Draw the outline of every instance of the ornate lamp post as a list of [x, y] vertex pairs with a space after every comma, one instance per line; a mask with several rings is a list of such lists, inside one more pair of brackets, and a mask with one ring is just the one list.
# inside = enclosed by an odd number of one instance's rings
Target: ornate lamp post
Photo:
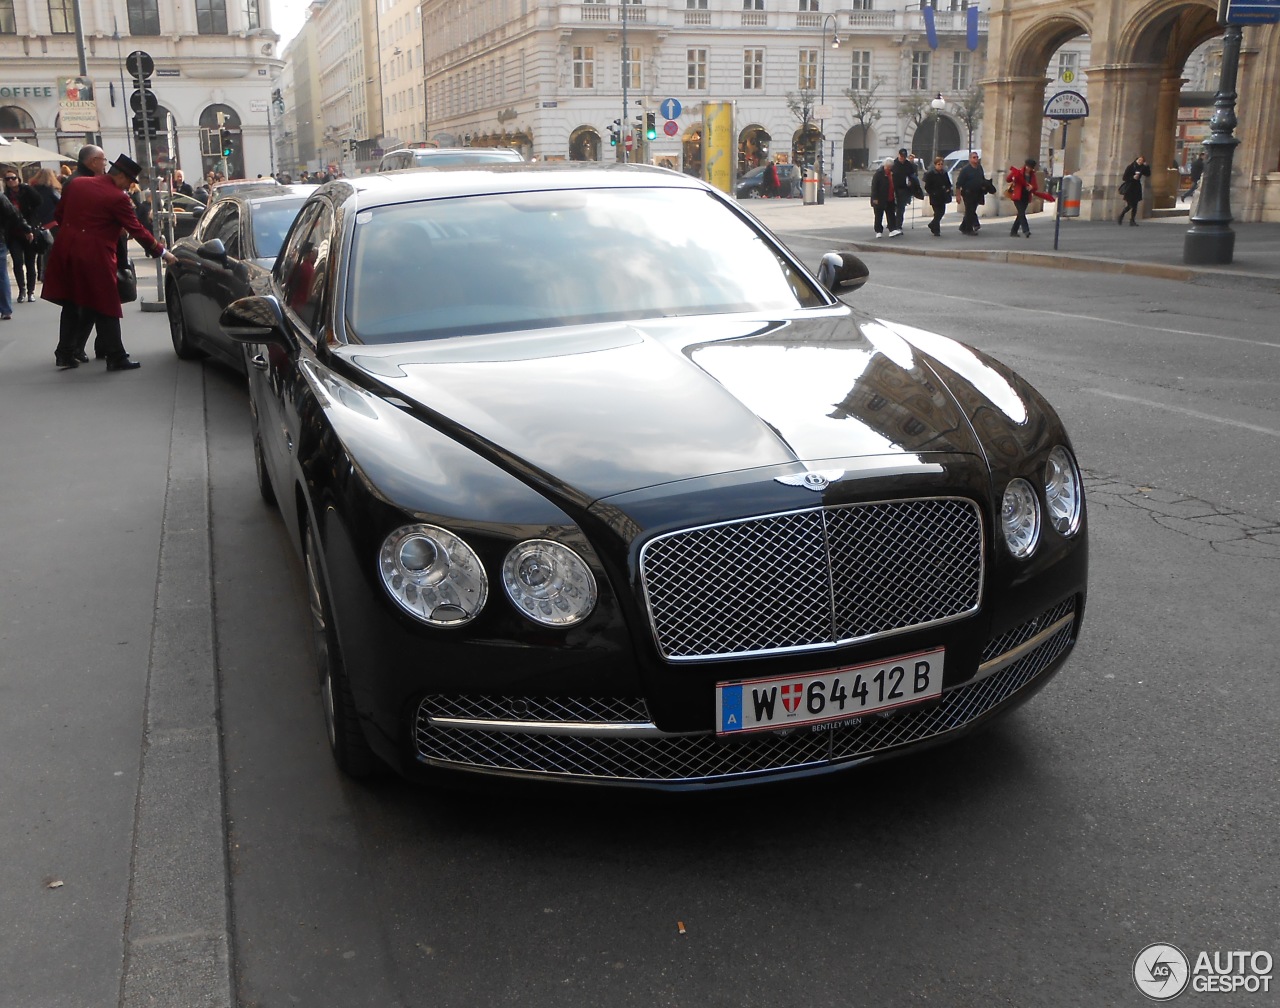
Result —
[[[833, 33], [831, 48], [838, 49], [841, 41], [838, 31], [838, 22], [835, 14], [828, 14], [823, 17], [821, 38], [820, 91], [819, 103], [822, 113], [825, 113], [825, 64], [827, 23], [831, 21]], [[824, 166], [824, 148], [826, 143], [825, 130], [825, 114], [819, 120], [819, 136], [817, 165], [818, 177], [817, 202], [821, 204], [825, 203]]]
[[1243, 28], [1238, 24], [1227, 24], [1223, 37], [1223, 51], [1219, 86], [1215, 99], [1215, 112], [1210, 122], [1211, 136], [1203, 143], [1206, 153], [1200, 201], [1190, 229], [1185, 234], [1183, 259], [1186, 264], [1227, 264], [1232, 263], [1235, 235], [1231, 227], [1230, 186], [1234, 150], [1240, 141], [1232, 135], [1238, 121], [1235, 112], [1237, 71]]
[[933, 114], [932, 145], [932, 150], [929, 165], [931, 169], [934, 161], [938, 152], [937, 139], [937, 133], [940, 111], [945, 108], [946, 101], [939, 92], [930, 103]]

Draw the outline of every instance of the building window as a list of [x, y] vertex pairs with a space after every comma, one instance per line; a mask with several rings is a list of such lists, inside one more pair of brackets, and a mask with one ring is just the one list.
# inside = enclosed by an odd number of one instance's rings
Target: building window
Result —
[[73, 0], [49, 0], [49, 12], [52, 32], [58, 34], [69, 34], [74, 32], [75, 24], [74, 4]]
[[856, 91], [869, 91], [871, 86], [872, 51], [855, 51], [851, 54], [851, 66], [850, 89]]
[[850, 11], [869, 11], [874, 9], [874, 0], [847, 0], [847, 6]]
[[819, 0], [798, 0], [798, 11], [803, 12], [820, 12]]
[[818, 49], [800, 49], [799, 54], [799, 64], [798, 87], [803, 90], [815, 90], [817, 86], [818, 56]]
[[764, 0], [743, 0], [743, 11], [764, 11]]
[[158, 0], [128, 0], [127, 6], [130, 34], [135, 36], [144, 35], [160, 35], [160, 28], [158, 6]]
[[953, 53], [952, 80], [952, 92], [958, 94], [969, 91], [971, 84], [971, 53], [967, 51], [958, 51]]
[[707, 49], [690, 49], [686, 51], [687, 73], [687, 87], [691, 90], [705, 90], [707, 86]]
[[686, 0], [686, 10], [699, 10], [703, 11], [708, 10], [708, 0]]
[[763, 90], [764, 49], [745, 49], [744, 53], [743, 68], [743, 90]]
[[625, 69], [623, 75], [623, 83], [630, 90], [639, 90], [642, 86], [642, 77], [643, 49], [631, 47], [622, 50]]
[[14, 8], [14, 0], [0, 0], [0, 34], [16, 34], [16, 24]]
[[930, 60], [932, 54], [930, 50], [916, 50], [912, 52], [910, 90], [930, 90], [929, 81]]
[[582, 89], [594, 87], [594, 46], [575, 46], [573, 50], [573, 87]]
[[247, 29], [254, 30], [261, 27], [259, 10], [260, 0], [244, 0], [247, 20]]
[[1079, 61], [1079, 52], [1059, 52], [1058, 57], [1058, 79], [1073, 83], [1078, 75]]
[[227, 34], [226, 0], [195, 0], [197, 21], [197, 29], [199, 34]]

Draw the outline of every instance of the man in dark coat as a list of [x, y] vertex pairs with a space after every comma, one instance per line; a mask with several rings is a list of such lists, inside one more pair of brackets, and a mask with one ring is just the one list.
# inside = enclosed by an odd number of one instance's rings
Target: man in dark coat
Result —
[[80, 178], [100, 176], [106, 173], [108, 166], [108, 159], [103, 148], [93, 145], [84, 145], [80, 149], [77, 156], [77, 165], [71, 176], [63, 181], [64, 191], [72, 183]]
[[981, 227], [978, 217], [978, 207], [985, 204], [985, 196], [996, 192], [994, 184], [986, 177], [980, 162], [980, 156], [975, 152], [971, 152], [966, 166], [960, 170], [956, 179], [955, 188], [960, 194], [964, 204], [964, 215], [958, 230], [963, 234], [976, 235]]
[[8, 232], [5, 236], [13, 259], [13, 267], [18, 289], [17, 302], [34, 301], [37, 272], [36, 262], [37, 250], [29, 237], [32, 228], [38, 221], [41, 204], [41, 196], [28, 184], [23, 182], [17, 168], [8, 168], [3, 171], [3, 195], [21, 217], [21, 226]]
[[109, 371], [133, 370], [141, 365], [130, 359], [122, 344], [120, 323], [123, 313], [116, 280], [117, 262], [117, 238], [123, 228], [152, 256], [162, 256], [168, 264], [177, 260], [139, 223], [127, 191], [140, 173], [140, 165], [123, 155], [114, 162], [105, 176], [82, 178], [66, 187], [56, 213], [57, 237], [47, 265], [41, 298], [62, 306], [58, 346], [54, 356], [57, 368], [64, 369], [77, 367], [76, 354], [92, 325], [96, 325]]
[[901, 227], [906, 218], [906, 211], [913, 197], [920, 188], [916, 164], [910, 157], [906, 148], [901, 148], [892, 164], [896, 205], [897, 232], [891, 231], [890, 236], [901, 234]]

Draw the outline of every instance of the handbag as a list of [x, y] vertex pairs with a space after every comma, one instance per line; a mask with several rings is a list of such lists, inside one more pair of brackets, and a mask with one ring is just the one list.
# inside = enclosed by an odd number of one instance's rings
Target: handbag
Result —
[[126, 259], [117, 266], [117, 289], [121, 303], [134, 302], [137, 298], [137, 281], [135, 268], [131, 260]]
[[52, 250], [54, 240], [52, 235], [44, 226], [35, 226], [32, 232], [32, 246], [37, 254], [44, 254]]

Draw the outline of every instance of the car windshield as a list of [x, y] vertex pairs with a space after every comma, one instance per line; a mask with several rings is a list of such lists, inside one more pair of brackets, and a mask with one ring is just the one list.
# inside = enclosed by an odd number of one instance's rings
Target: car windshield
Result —
[[251, 202], [254, 245], [257, 255], [262, 258], [272, 258], [278, 255], [285, 236], [297, 213], [305, 201], [305, 196], [294, 199], [259, 200]]
[[348, 335], [357, 342], [382, 343], [629, 319], [751, 311], [786, 311], [827, 304], [822, 294], [757, 232], [708, 193], [693, 189], [635, 188], [492, 194], [416, 202], [369, 209], [358, 215], [346, 285]]

